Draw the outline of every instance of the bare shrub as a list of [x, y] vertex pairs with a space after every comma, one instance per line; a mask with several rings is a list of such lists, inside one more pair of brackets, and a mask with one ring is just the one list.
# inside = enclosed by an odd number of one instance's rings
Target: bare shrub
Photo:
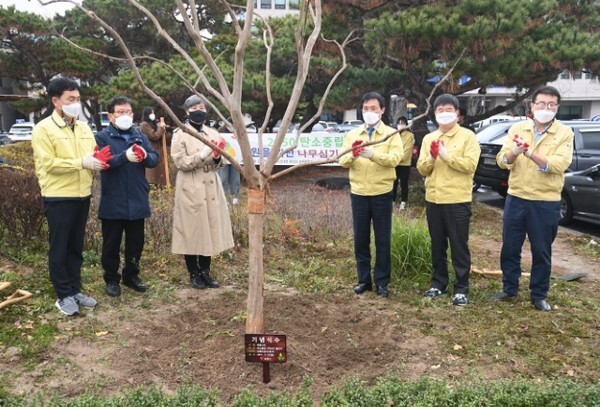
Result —
[[0, 190], [2, 194], [0, 201], [0, 232], [3, 242], [8, 245], [12, 244], [21, 246], [25, 242], [32, 242], [36, 245], [44, 243], [42, 228], [44, 218], [43, 209], [39, 185], [34, 172], [17, 167], [6, 165], [0, 165]]
[[145, 220], [146, 229], [145, 234], [146, 240], [151, 246], [155, 254], [167, 255], [171, 253], [172, 232], [173, 212], [174, 198], [173, 189], [153, 187], [150, 193], [150, 198], [152, 213], [151, 217]]
[[291, 186], [273, 192], [272, 201], [270, 207], [272, 211], [280, 220], [279, 229], [280, 239], [286, 242], [300, 239], [312, 243], [323, 240], [336, 242], [347, 238], [352, 230], [352, 218], [349, 193], [345, 191], [328, 190], [320, 187], [303, 185], [305, 186]]

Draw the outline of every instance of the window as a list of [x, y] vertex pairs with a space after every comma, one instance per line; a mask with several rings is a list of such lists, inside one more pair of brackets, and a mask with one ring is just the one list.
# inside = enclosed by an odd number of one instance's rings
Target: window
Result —
[[582, 78], [585, 79], [592, 79], [592, 73], [588, 71], [583, 71], [582, 74]]
[[568, 71], [566, 70], [564, 71], [562, 71], [559, 76], [559, 79], [569, 79], [570, 77], [570, 75]]
[[286, 7], [286, 0], [275, 0], [275, 9], [285, 9]]
[[560, 120], [567, 120], [580, 119], [582, 116], [582, 105], [571, 105], [563, 106], [561, 105], [557, 114], [557, 118]]
[[300, 9], [299, 8], [299, 0], [289, 0], [288, 6], [289, 4], [289, 9], [296, 10]]
[[272, 9], [271, 0], [261, 0], [261, 9]]
[[578, 71], [573, 74], [573, 79], [581, 79], [582, 77], [582, 72], [580, 71]]
[[594, 131], [585, 131], [584, 129], [580, 129], [581, 137], [582, 135], [583, 146], [582, 148], [590, 150], [600, 150], [600, 132]]

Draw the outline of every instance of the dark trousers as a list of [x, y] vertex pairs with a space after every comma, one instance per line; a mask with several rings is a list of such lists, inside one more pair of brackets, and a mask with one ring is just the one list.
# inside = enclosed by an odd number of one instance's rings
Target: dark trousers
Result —
[[134, 220], [112, 220], [102, 219], [102, 233], [103, 237], [102, 258], [101, 262], [104, 270], [104, 279], [106, 283], [119, 283], [121, 279], [121, 274], [119, 273], [120, 259], [120, 250], [123, 233], [125, 233], [125, 262], [122, 274], [122, 280], [127, 281], [139, 275], [139, 264], [144, 245], [144, 219]]
[[393, 186], [393, 201], [396, 202], [398, 194], [397, 193], [399, 183], [400, 185], [400, 197], [401, 195], [400, 202], [408, 202], [408, 184], [410, 172], [410, 166], [395, 166], [396, 176]]
[[551, 247], [557, 233], [560, 216], [560, 201], [531, 201], [508, 195], [505, 202], [503, 218], [503, 241], [500, 260], [503, 273], [503, 291], [510, 295], [517, 295], [519, 287], [519, 279], [521, 275], [521, 251], [526, 235], [529, 239], [532, 253], [532, 266], [530, 280], [531, 299], [536, 300], [546, 298], [549, 290], [551, 270]]
[[372, 286], [370, 270], [371, 270], [370, 231], [372, 222], [375, 239], [375, 256], [374, 278], [376, 286], [386, 286], [390, 283], [391, 265], [391, 232], [393, 203], [392, 198], [392, 192], [373, 196], [363, 196], [351, 194], [351, 202], [353, 218], [354, 242], [355, 255], [357, 266], [358, 282]]
[[83, 199], [44, 201], [44, 213], [48, 223], [49, 237], [48, 265], [50, 278], [57, 296], [60, 299], [77, 294], [81, 291], [81, 266], [84, 260], [82, 256], [85, 232], [85, 228], [89, 212], [90, 198]]
[[469, 279], [471, 264], [470, 250], [468, 244], [471, 213], [471, 203], [437, 204], [426, 202], [427, 221], [432, 245], [432, 260], [433, 270], [431, 286], [445, 292], [449, 282], [447, 251], [449, 242], [452, 262], [456, 275], [456, 282], [454, 286], [455, 294], [468, 294], [469, 288]]
[[184, 255], [186, 266], [190, 274], [194, 274], [195, 272], [210, 269], [211, 261], [211, 256], [195, 255]]

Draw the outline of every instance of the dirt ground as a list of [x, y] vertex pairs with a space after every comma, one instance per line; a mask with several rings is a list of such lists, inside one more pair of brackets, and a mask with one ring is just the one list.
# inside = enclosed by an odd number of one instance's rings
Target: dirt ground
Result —
[[[220, 389], [222, 400], [228, 402], [249, 384], [262, 395], [272, 390], [293, 392], [299, 389], [305, 374], [313, 379], [312, 394], [316, 400], [347, 377], [354, 376], [371, 383], [387, 373], [393, 372], [408, 380], [426, 376], [451, 378], [463, 375], [473, 366], [465, 366], [427, 334], [423, 326], [429, 324], [428, 309], [402, 304], [402, 293], [394, 293], [387, 301], [372, 294], [356, 296], [349, 289], [333, 294], [302, 294], [276, 285], [265, 288], [265, 322], [267, 333], [282, 333], [288, 336], [288, 363], [271, 365], [271, 383], [263, 384], [261, 364], [246, 363], [244, 357], [244, 322], [242, 317], [246, 308], [246, 292], [244, 287], [226, 285], [219, 289], [197, 290], [183, 286], [175, 292], [176, 301], [145, 300], [133, 294], [127, 296], [120, 307], [100, 307], [77, 318], [64, 318], [54, 313], [47, 318], [59, 321], [60, 332], [43, 362], [36, 366], [25, 368], [13, 363], [19, 360], [19, 353], [5, 349], [0, 360], [0, 372], [12, 371], [14, 379], [10, 390], [15, 394], [29, 394], [43, 389], [48, 393], [72, 397], [92, 390], [107, 395], [129, 387], [153, 385], [173, 394], [181, 384], [197, 384], [207, 388]], [[557, 272], [587, 271], [596, 282], [600, 273], [599, 266], [584, 256], [574, 256], [566, 241], [570, 235], [562, 230], [554, 247], [554, 264]], [[491, 259], [498, 256], [499, 243], [474, 235], [471, 242], [472, 251]], [[510, 366], [495, 365], [480, 371], [483, 378], [495, 379], [511, 377]], [[79, 335], [84, 328], [96, 335]], [[455, 329], [449, 317], [446, 329]], [[480, 367], [494, 361], [479, 360]], [[463, 311], [449, 306], [449, 313]]]

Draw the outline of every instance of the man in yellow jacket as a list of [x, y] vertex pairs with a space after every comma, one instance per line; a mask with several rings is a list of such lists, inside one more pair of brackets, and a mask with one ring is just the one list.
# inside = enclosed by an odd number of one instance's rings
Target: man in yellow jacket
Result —
[[546, 300], [550, 284], [551, 264], [551, 247], [557, 233], [560, 216], [560, 205], [561, 193], [564, 182], [564, 173], [572, 161], [573, 149], [573, 130], [554, 119], [560, 103], [560, 94], [555, 87], [545, 86], [538, 89], [533, 93], [531, 108], [533, 119], [517, 123], [510, 128], [505, 142], [497, 157], [498, 166], [510, 170], [508, 194], [505, 203], [503, 218], [503, 241], [500, 258], [503, 275], [503, 292], [496, 296], [495, 300], [506, 300], [518, 295], [521, 270], [521, 251], [526, 235], [529, 239], [532, 253], [532, 265], [530, 281], [531, 300], [536, 309], [542, 311], [550, 311], [551, 307]]
[[432, 261], [433, 271], [430, 289], [424, 293], [424, 297], [433, 298], [446, 294], [449, 281], [447, 258], [447, 249], [449, 242], [452, 255], [452, 263], [456, 273], [456, 279], [452, 304], [462, 307], [468, 303], [469, 281], [471, 258], [468, 244], [471, 213], [472, 189], [473, 178], [480, 154], [480, 147], [474, 133], [458, 124], [459, 102], [455, 96], [448, 94], [442, 94], [435, 99], [433, 108], [439, 128], [435, 131], [426, 135], [423, 140], [417, 165], [418, 172], [425, 177], [427, 221], [432, 245]]
[[371, 276], [370, 230], [372, 221], [375, 239], [376, 255], [374, 271], [374, 278], [377, 295], [384, 297], [389, 297], [388, 285], [391, 273], [391, 232], [393, 201], [392, 190], [395, 177], [395, 168], [401, 159], [403, 150], [401, 138], [397, 134], [378, 144], [362, 147], [357, 146], [366, 143], [380, 141], [396, 130], [384, 124], [381, 119], [385, 111], [385, 100], [378, 92], [368, 92], [361, 98], [362, 112], [365, 124], [347, 133], [344, 139], [343, 151], [356, 147], [352, 152], [340, 157], [339, 162], [342, 167], [349, 168], [349, 177], [351, 189], [351, 204], [353, 217], [354, 247], [357, 266], [358, 283], [354, 288], [355, 294], [361, 294], [374, 288]]
[[50, 278], [58, 298], [55, 304], [61, 313], [71, 316], [79, 313], [79, 306], [92, 309], [98, 304], [94, 299], [82, 293], [81, 273], [82, 257], [85, 228], [88, 217], [91, 196], [92, 176], [91, 172], [103, 169], [107, 165], [94, 156], [95, 140], [91, 129], [86, 123], [76, 120], [81, 110], [79, 84], [70, 78], [61, 77], [51, 81], [47, 90], [49, 98], [54, 107], [52, 114], [41, 121], [34, 128], [32, 134], [32, 143], [36, 172], [41, 191], [49, 232], [49, 243], [48, 264]]

